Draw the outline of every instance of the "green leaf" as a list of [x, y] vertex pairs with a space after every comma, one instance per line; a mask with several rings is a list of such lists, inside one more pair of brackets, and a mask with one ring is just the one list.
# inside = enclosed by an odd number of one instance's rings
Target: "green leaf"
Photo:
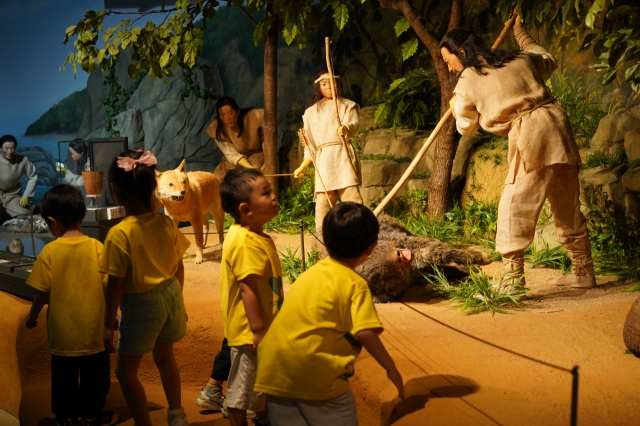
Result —
[[284, 41], [289, 45], [294, 41], [296, 36], [298, 32], [297, 26], [293, 25], [290, 29], [285, 27], [282, 32]]
[[640, 66], [640, 63], [636, 63], [636, 64], [630, 67], [625, 71], [625, 75], [624, 78], [626, 82], [630, 81], [634, 79], [639, 66]]
[[407, 79], [403, 77], [404, 78], [399, 78], [393, 81], [390, 86], [388, 92], [392, 92], [395, 89], [402, 83]]
[[633, 351], [632, 353], [629, 349], [626, 349], [624, 353], [625, 354], [629, 354], [633, 355]]
[[341, 4], [334, 9], [333, 17], [337, 27], [342, 30], [348, 21], [349, 15], [348, 9], [346, 5]]
[[414, 38], [406, 42], [401, 45], [402, 57], [403, 61], [405, 61], [416, 53], [418, 46], [418, 42], [417, 38]]
[[374, 122], [377, 124], [384, 122], [386, 120], [388, 112], [388, 108], [386, 103], [385, 103], [378, 105], [374, 114]]
[[166, 67], [169, 61], [171, 56], [170, 54], [170, 50], [168, 48], [161, 56], [159, 61], [159, 65], [162, 67]]
[[410, 25], [408, 20], [403, 16], [396, 22], [395, 26], [395, 30], [396, 36], [399, 36], [410, 28]]
[[587, 50], [594, 40], [598, 35], [597, 33], [591, 33], [586, 36], [579, 49], [579, 52], [583, 52], [583, 51]]
[[263, 21], [258, 24], [255, 28], [253, 32], [253, 41], [255, 46], [259, 45], [263, 38], [263, 34], [266, 22], [267, 21]]
[[603, 79], [603, 83], [601, 84], [605, 85], [609, 84], [615, 79], [617, 71], [618, 70], [614, 69], [604, 74]]

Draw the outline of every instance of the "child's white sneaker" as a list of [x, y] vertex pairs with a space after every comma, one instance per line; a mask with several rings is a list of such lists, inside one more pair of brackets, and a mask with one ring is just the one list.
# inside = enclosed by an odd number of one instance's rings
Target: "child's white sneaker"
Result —
[[202, 389], [200, 394], [196, 401], [197, 405], [208, 410], [214, 410], [219, 411], [223, 410], [225, 398], [221, 391], [214, 392], [212, 395], [206, 389]]
[[173, 410], [167, 409], [167, 413], [168, 417], [167, 421], [169, 426], [189, 426], [189, 423], [184, 412], [184, 408], [183, 407]]

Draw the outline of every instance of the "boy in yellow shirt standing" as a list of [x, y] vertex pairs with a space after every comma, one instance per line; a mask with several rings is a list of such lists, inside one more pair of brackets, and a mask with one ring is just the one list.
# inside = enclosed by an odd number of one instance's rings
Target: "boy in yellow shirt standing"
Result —
[[37, 290], [26, 323], [27, 328], [36, 327], [39, 314], [45, 303], [49, 304], [47, 315], [47, 327], [52, 363], [51, 405], [59, 426], [75, 424], [77, 415], [83, 416], [86, 425], [111, 425], [117, 421], [117, 415], [112, 411], [102, 412], [110, 386], [110, 358], [103, 341], [103, 325], [105, 312], [104, 289], [107, 277], [98, 272], [104, 244], [83, 234], [80, 229], [86, 210], [83, 196], [78, 189], [68, 185], [58, 185], [46, 193], [43, 199], [41, 212], [56, 240], [46, 245], [37, 259], [26, 283]]
[[220, 191], [223, 210], [234, 217], [235, 223], [229, 230], [224, 242], [220, 286], [220, 296], [225, 336], [231, 351], [231, 368], [228, 380], [226, 402], [231, 426], [246, 425], [246, 410], [256, 410], [257, 419], [253, 421], [258, 425], [269, 425], [265, 397], [253, 390], [256, 373], [256, 350], [280, 308], [283, 300], [282, 277], [279, 258], [273, 240], [263, 232], [264, 225], [278, 215], [278, 205], [269, 183], [259, 170], [246, 168], [237, 168], [228, 172], [220, 186]]
[[342, 202], [333, 207], [323, 221], [323, 236], [329, 255], [300, 276], [287, 294], [287, 300], [258, 349], [258, 372], [254, 390], [267, 394], [269, 415], [272, 426], [321, 426], [330, 425], [351, 426], [358, 425], [355, 400], [347, 381], [354, 373], [353, 363], [363, 346], [386, 371], [389, 378], [397, 388], [400, 399], [404, 397], [404, 388], [401, 376], [378, 336], [383, 329], [375, 310], [368, 284], [354, 269], [365, 261], [376, 247], [379, 225], [373, 213], [364, 206], [351, 202]]

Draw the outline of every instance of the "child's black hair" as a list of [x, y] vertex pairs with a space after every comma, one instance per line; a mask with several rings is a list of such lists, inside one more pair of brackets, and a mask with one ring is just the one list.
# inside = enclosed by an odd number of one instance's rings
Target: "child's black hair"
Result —
[[359, 258], [374, 243], [378, 241], [379, 225], [377, 219], [371, 210], [360, 204], [349, 202], [341, 202], [334, 206], [324, 218], [322, 228], [324, 241], [329, 255], [334, 258]]
[[60, 184], [54, 187], [47, 192], [42, 199], [41, 212], [41, 216], [47, 221], [50, 216], [60, 222], [65, 229], [72, 229], [77, 227], [82, 221], [86, 213], [86, 208], [84, 198], [81, 192], [76, 188], [70, 185]]
[[[118, 166], [116, 157], [111, 164], [109, 172], [109, 181], [117, 189], [117, 194], [111, 194], [122, 204], [126, 205], [137, 200], [141, 201], [147, 209], [152, 209], [152, 197], [157, 185], [155, 175], [156, 165], [150, 166], [142, 164], [138, 164], [130, 171], [126, 171]], [[117, 157], [128, 157], [137, 160], [143, 155], [144, 152], [129, 150], [122, 153]]]
[[253, 182], [259, 178], [264, 176], [262, 172], [258, 169], [237, 167], [228, 172], [220, 185], [219, 189], [221, 197], [221, 202], [223, 210], [234, 218], [236, 223], [240, 223], [240, 218], [239, 205], [244, 202], [248, 202], [253, 188]]

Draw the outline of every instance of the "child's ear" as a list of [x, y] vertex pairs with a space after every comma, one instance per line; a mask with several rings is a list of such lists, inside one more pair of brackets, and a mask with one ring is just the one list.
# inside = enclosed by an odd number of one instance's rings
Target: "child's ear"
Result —
[[250, 207], [248, 203], [244, 202], [242, 204], [241, 202], [238, 208], [238, 209], [241, 216], [250, 216], [252, 212]]

